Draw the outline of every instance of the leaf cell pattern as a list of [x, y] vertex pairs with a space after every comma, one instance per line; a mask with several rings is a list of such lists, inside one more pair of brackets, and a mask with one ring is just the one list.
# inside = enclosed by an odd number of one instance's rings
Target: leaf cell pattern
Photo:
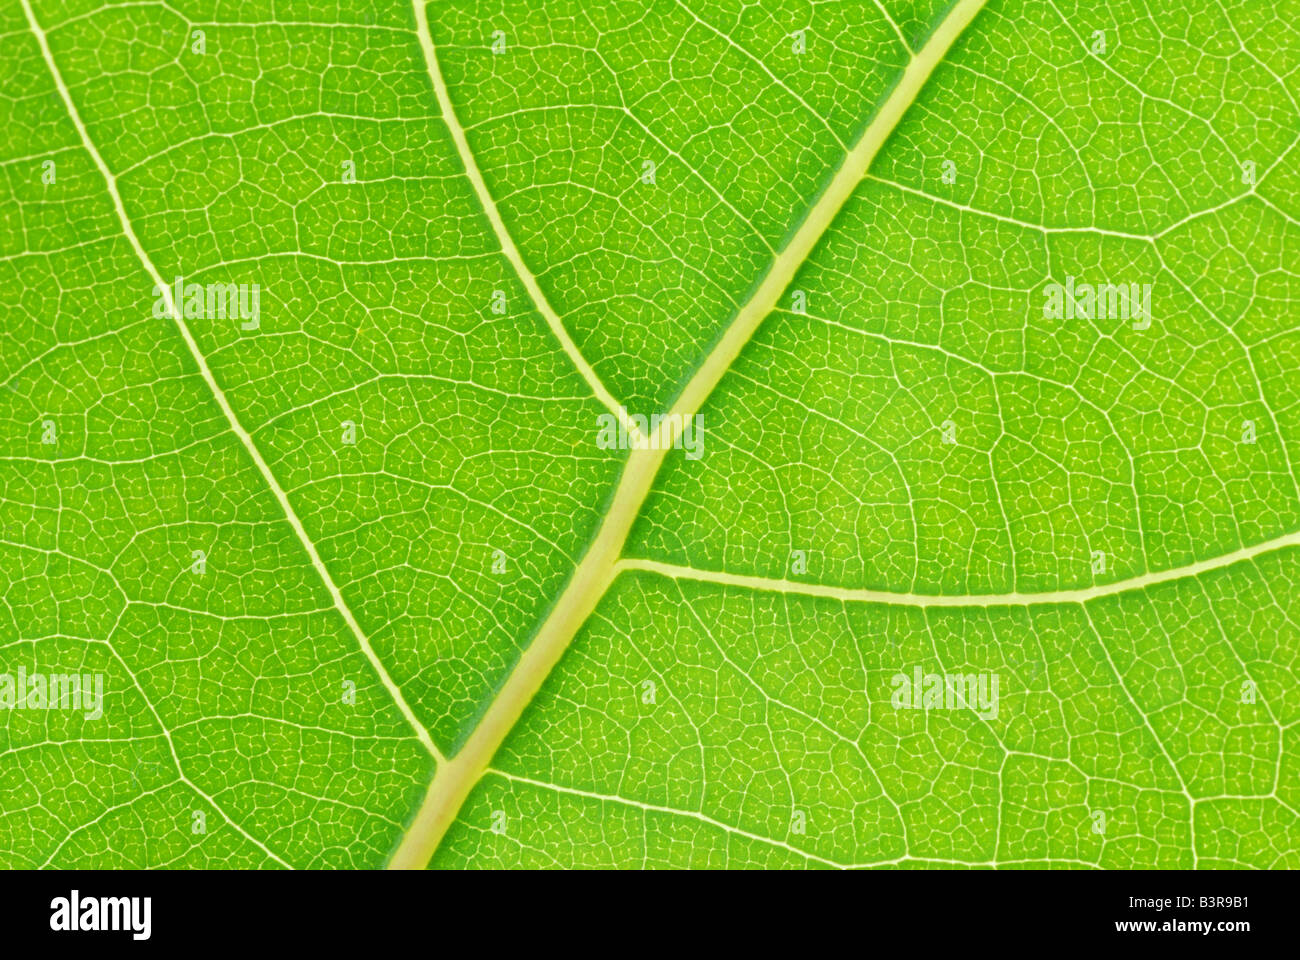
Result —
[[[101, 676], [103, 710], [0, 709], [0, 864], [10, 867], [943, 867], [1272, 868], [1300, 866], [1300, 9], [1295, 0], [1125, 3], [1060, 0], [638, 0], [634, 3], [330, 0], [3, 0], [0, 30], [0, 676]], [[900, 709], [892, 694], [911, 674], [995, 678], [995, 703]], [[1112, 309], [1083, 288], [1116, 285], [1150, 292], [1147, 312]], [[255, 316], [213, 310], [211, 290], [257, 291]], [[703, 456], [684, 455], [679, 427], [656, 413], [702, 424]], [[632, 437], [631, 450], [597, 442], [608, 418]], [[1063, 317], [1045, 307], [1054, 284], [1069, 292]]]

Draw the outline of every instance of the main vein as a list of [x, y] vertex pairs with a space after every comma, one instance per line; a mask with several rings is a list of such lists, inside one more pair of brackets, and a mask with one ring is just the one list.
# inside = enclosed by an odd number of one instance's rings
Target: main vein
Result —
[[[390, 868], [421, 868], [427, 865], [468, 795], [497, 750], [617, 574], [622, 548], [658, 471], [688, 417], [696, 414], [762, 321], [769, 314], [813, 248], [864, 175], [879, 150], [959, 35], [984, 5], [985, 0], [958, 0], [903, 72], [898, 82], [786, 245], [778, 254], [750, 299], [739, 310], [682, 391], [658, 429], [656, 442], [631, 451], [599, 531], [558, 599], [460, 751], [437, 770], [419, 811], [390, 861]], [[436, 64], [422, 0], [415, 0], [417, 20], [434, 82], [455, 137], [457, 129]]]
[[115, 176], [107, 166], [82, 121], [52, 54], [45, 32], [37, 20], [28, 0], [21, 0], [24, 12], [63, 102], [86, 150], [104, 179], [122, 229], [140, 262], [155, 284], [204, 380], [234, 433], [239, 439], [282, 508], [286, 518], [306, 551], [314, 568], [326, 587], [336, 608], [355, 636], [362, 650], [423, 746], [440, 764], [444, 760], [424, 725], [417, 719], [400, 690], [379, 659], [347, 604], [281, 486], [249, 434], [242, 425], [218, 383], [174, 299], [171, 285], [164, 280], [139, 241], [123, 204]]

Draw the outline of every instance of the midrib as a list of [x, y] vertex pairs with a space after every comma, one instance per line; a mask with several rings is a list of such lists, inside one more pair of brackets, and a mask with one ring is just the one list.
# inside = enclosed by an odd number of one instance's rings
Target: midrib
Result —
[[[986, 0], [958, 0], [906, 68], [899, 81], [788, 242], [778, 254], [753, 295], [737, 313], [679, 396], [660, 427], [652, 449], [637, 449], [630, 454], [598, 532], [567, 585], [460, 751], [437, 769], [421, 806], [390, 861], [389, 868], [414, 869], [426, 867], [471, 790], [486, 770], [491, 759], [615, 577], [623, 546], [657, 473], [687, 417], [696, 414], [787, 286], [865, 173], [873, 159], [958, 36], [982, 8]], [[422, 0], [413, 0], [427, 58], [433, 54]], [[430, 59], [430, 71], [436, 71], [436, 60]], [[461, 157], [469, 168], [473, 158]]]

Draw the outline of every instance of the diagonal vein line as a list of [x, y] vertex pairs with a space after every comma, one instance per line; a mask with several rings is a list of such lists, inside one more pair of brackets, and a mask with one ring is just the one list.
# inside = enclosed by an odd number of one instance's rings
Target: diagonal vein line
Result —
[[117, 186], [117, 181], [100, 154], [82, 121], [52, 54], [45, 32], [38, 22], [28, 0], [21, 0], [21, 5], [63, 102], [86, 150], [104, 179], [123, 231], [139, 260], [160, 291], [170, 315], [174, 320], [200, 372], [232, 430], [239, 439], [279, 503], [290, 525], [308, 554], [312, 564], [332, 597], [334, 605], [355, 636], [362, 650], [425, 749], [440, 763], [444, 760], [424, 725], [417, 719], [400, 690], [379, 659], [347, 604], [282, 488], [249, 434], [241, 424], [209, 366], [174, 299], [170, 284], [165, 282], [142, 246], [127, 214]]
[[105, 645], [126, 673], [157, 724], [167, 745], [181, 782], [187, 786], [213, 807], [234, 829], [278, 863], [287, 868], [292, 869], [291, 865], [251, 834], [238, 822], [227, 813], [215, 798], [202, 789], [187, 776], [176, 748], [171, 731], [167, 727], [157, 709], [135, 674], [116, 648], [106, 640]]
[[413, 0], [418, 35], [434, 90], [443, 118], [474, 192], [489, 221], [503, 253], [572, 363], [601, 403], [616, 416], [629, 437], [640, 437], [639, 430], [629, 418], [627, 410], [610, 392], [569, 334], [561, 319], [546, 297], [533, 273], [527, 266], [501, 216], [495, 201], [488, 189], [469, 145], [465, 132], [456, 115], [441, 71], [428, 20], [426, 0]]
[[742, 838], [783, 850], [827, 867], [845, 869], [848, 865], [836, 862], [797, 847], [787, 842], [752, 832], [706, 815], [702, 812], [643, 802], [615, 795], [603, 794], [521, 776], [497, 769], [486, 771], [504, 780], [559, 794], [579, 797], [605, 804], [617, 804], [648, 813], [660, 814], [665, 816], [688, 818]]
[[[742, 306], [681, 392], [650, 443], [643, 443], [630, 453], [599, 531], [563, 590], [460, 750], [437, 770], [421, 806], [389, 863], [390, 868], [421, 868], [427, 866], [447, 830], [497, 750], [617, 574], [621, 550], [661, 465], [687, 420], [697, 412], [794, 277], [796, 273], [861, 179], [880, 149], [956, 39], [982, 8], [986, 0], [957, 0], [906, 69], [826, 187], [775, 259], [749, 301]], [[427, 22], [417, 0], [417, 13], [427, 38]]]
[[918, 607], [972, 607], [1023, 606], [1043, 604], [1083, 604], [1096, 598], [1109, 596], [1198, 575], [1252, 559], [1260, 555], [1289, 547], [1300, 546], [1300, 530], [1206, 560], [1091, 587], [1053, 591], [991, 594], [940, 595], [845, 587], [699, 569], [643, 558], [626, 558], [617, 563], [617, 572], [644, 571], [675, 579], [686, 579], [754, 590], [820, 597], [850, 602], [869, 602]]
[[907, 67], [824, 191], [775, 260], [749, 301], [741, 308], [676, 400], [669, 416], [662, 421], [652, 446], [664, 450], [673, 446], [684, 427], [685, 420], [697, 412], [735, 360], [763, 319], [774, 309], [780, 297], [841, 208], [864, 177], [872, 161], [956, 39], [984, 5], [985, 0], [958, 0]]

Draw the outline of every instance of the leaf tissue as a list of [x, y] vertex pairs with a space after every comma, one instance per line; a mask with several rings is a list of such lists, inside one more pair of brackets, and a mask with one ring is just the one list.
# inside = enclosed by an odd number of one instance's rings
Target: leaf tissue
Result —
[[1300, 868], [1300, 5], [1296, 0], [825, 0], [142, 0], [2, 0], [0, 21], [0, 866], [28, 868], [939, 867]]

